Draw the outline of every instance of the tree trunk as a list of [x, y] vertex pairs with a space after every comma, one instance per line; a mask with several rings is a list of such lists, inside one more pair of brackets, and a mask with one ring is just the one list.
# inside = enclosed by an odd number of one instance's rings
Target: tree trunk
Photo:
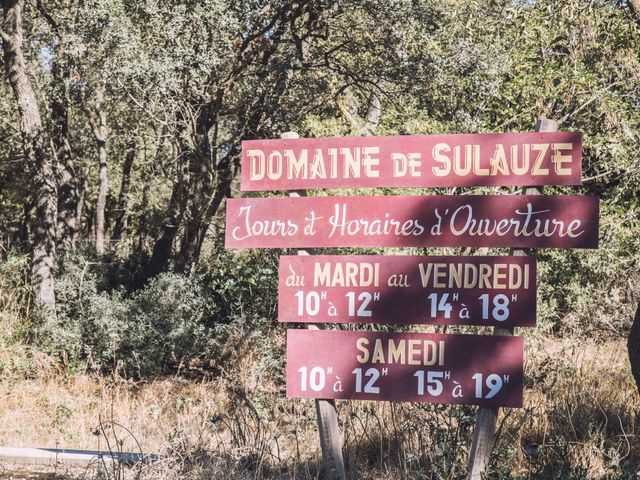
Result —
[[182, 216], [181, 201], [183, 194], [184, 186], [180, 177], [174, 184], [166, 215], [163, 221], [162, 232], [157, 241], [155, 242], [146, 277], [149, 278], [167, 270], [168, 268], [173, 242], [178, 230]]
[[73, 249], [76, 237], [76, 218], [79, 198], [68, 132], [68, 103], [67, 92], [69, 72], [68, 65], [60, 65], [60, 60], [55, 59], [52, 66], [53, 86], [52, 98], [50, 103], [51, 113], [51, 139], [56, 162], [58, 193], [57, 241], [59, 247], [65, 250]]
[[198, 248], [200, 233], [204, 219], [208, 211], [212, 190], [212, 177], [211, 170], [213, 162], [211, 146], [209, 139], [209, 132], [215, 122], [211, 112], [216, 108], [199, 106], [195, 108], [200, 111], [196, 123], [195, 141], [196, 149], [189, 152], [189, 173], [187, 209], [184, 221], [184, 231], [179, 252], [176, 257], [175, 270], [180, 273], [190, 273]]
[[81, 172], [80, 177], [82, 180], [82, 184], [78, 183], [79, 187], [78, 198], [77, 206], [75, 215], [75, 222], [76, 228], [73, 236], [72, 243], [75, 244], [79, 236], [79, 233], [82, 227], [83, 212], [85, 208], [86, 198], [86, 193], [88, 188], [87, 175]]
[[127, 146], [127, 150], [123, 166], [121, 183], [116, 210], [116, 216], [114, 229], [112, 237], [113, 241], [119, 241], [121, 238], [127, 226], [127, 207], [128, 199], [131, 183], [131, 172], [136, 153], [136, 146], [134, 141], [130, 140]]
[[13, 91], [17, 102], [20, 121], [20, 128], [25, 159], [31, 168], [36, 207], [36, 220], [33, 224], [33, 254], [31, 268], [31, 282], [36, 302], [45, 308], [45, 315], [49, 322], [55, 321], [55, 296], [53, 271], [55, 256], [57, 204], [55, 178], [50, 158], [44, 152], [44, 135], [41, 118], [34, 91], [27, 71], [22, 48], [23, 39], [22, 24], [22, 15], [24, 0], [3, 0], [1, 4], [4, 12], [3, 29], [1, 33], [5, 67]]
[[341, 97], [336, 98], [336, 103], [342, 115], [349, 123], [353, 132], [356, 136], [370, 134], [374, 132], [378, 125], [382, 110], [381, 95], [377, 82], [368, 99], [366, 118], [362, 118], [358, 113], [359, 107], [358, 101], [350, 88], [345, 89]]
[[188, 143], [186, 140], [186, 132], [185, 123], [181, 113], [178, 113], [176, 125], [177, 136], [174, 140], [174, 156], [177, 162], [176, 173], [176, 179], [173, 185], [172, 192], [166, 212], [162, 224], [160, 236], [155, 242], [152, 254], [147, 271], [146, 277], [149, 278], [167, 270], [171, 256], [173, 244], [183, 218], [186, 206], [186, 197], [187, 193], [185, 184], [186, 168], [184, 157], [186, 152], [188, 152]]
[[212, 180], [205, 163], [201, 158], [201, 151], [192, 156], [194, 157], [190, 167], [190, 181], [188, 187], [189, 194], [188, 203], [189, 207], [187, 210], [184, 222], [184, 231], [178, 254], [176, 255], [175, 266], [175, 271], [180, 273], [189, 274], [193, 265], [198, 246], [200, 232], [209, 204]]
[[96, 118], [93, 124], [93, 129], [98, 151], [99, 167], [99, 185], [98, 196], [96, 206], [96, 222], [95, 226], [96, 232], [96, 253], [101, 256], [105, 251], [105, 213], [108, 190], [108, 181], [107, 160], [106, 139], [107, 135], [106, 116], [103, 106], [104, 98], [104, 87], [99, 87], [96, 92], [96, 101], [95, 112]]
[[[146, 162], [147, 154], [147, 149], [145, 145], [143, 152], [146, 167], [142, 174], [142, 179], [143, 185], [142, 192], [141, 205], [147, 205], [149, 201], [151, 186], [152, 188], [152, 178], [155, 177], [155, 167], [160, 164], [163, 149], [162, 148], [164, 130], [158, 135], [154, 158], [151, 165]], [[143, 252], [149, 231], [149, 224], [147, 216], [141, 208], [136, 217], [138, 226], [137, 233], [138, 240], [136, 249], [139, 253]]]
[[197, 263], [201, 252], [202, 246], [212, 220], [214, 216], [217, 212], [223, 200], [230, 196], [230, 189], [235, 173], [233, 167], [233, 161], [237, 151], [233, 148], [218, 165], [217, 168], [216, 189], [199, 232], [199, 236], [196, 250], [193, 257], [193, 263]]
[[[147, 216], [141, 208], [137, 217], [138, 231], [137, 238], [138, 236], [137, 251], [142, 253], [144, 250], [148, 234], [148, 220]], [[145, 178], [143, 187], [142, 192], [141, 205], [148, 205], [151, 187], [151, 183], [152, 183], [150, 178]]]
[[628, 339], [628, 353], [632, 372], [639, 392], [640, 394], [640, 301], [632, 325]]

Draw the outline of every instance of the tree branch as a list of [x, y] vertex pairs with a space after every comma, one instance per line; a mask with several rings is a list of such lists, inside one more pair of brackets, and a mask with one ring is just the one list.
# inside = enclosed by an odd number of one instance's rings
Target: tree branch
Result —
[[0, 29], [0, 39], [1, 37], [4, 42], [10, 43], [12, 39], [11, 39], [10, 35], [6, 33], [3, 29]]
[[37, 0], [36, 5], [38, 11], [40, 12], [47, 22], [56, 33], [59, 34], [59, 25], [55, 21], [52, 16], [48, 13], [44, 6], [42, 2], [42, 0]]

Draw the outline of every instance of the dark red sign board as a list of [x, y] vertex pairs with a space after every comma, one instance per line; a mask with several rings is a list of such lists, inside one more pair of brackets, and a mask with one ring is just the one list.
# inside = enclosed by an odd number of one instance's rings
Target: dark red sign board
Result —
[[280, 256], [279, 276], [278, 317], [282, 322], [345, 323], [430, 324], [495, 326], [506, 328], [521, 326], [534, 327], [536, 322], [536, 262], [534, 257], [492, 256], [323, 256]]
[[522, 407], [523, 392], [523, 337], [518, 337], [409, 333], [303, 330], [287, 330], [287, 396], [305, 398], [376, 400], [423, 402], [445, 404], [470, 404], [494, 407]]
[[581, 163], [582, 155], [581, 134], [576, 132], [459, 134], [423, 136], [347, 137], [264, 140], [242, 141], [241, 189], [245, 191], [371, 187], [439, 187], [485, 185], [577, 185], [581, 183]]
[[510, 195], [488, 196], [458, 195], [427, 195], [417, 196], [250, 198], [227, 200], [226, 229], [226, 248], [297, 248], [320, 247], [513, 247], [596, 248], [598, 244], [598, 222], [599, 198], [594, 196], [540, 196]]

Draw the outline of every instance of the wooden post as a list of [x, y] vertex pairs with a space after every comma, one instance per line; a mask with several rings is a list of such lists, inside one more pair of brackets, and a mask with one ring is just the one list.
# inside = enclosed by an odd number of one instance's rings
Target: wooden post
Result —
[[[479, 409], [469, 457], [467, 480], [481, 480], [488, 465], [495, 438], [495, 429], [498, 413], [498, 408], [483, 407]], [[541, 118], [536, 121], [535, 132], [552, 132], [557, 131], [557, 123], [553, 120]], [[498, 335], [509, 336], [514, 334], [514, 328], [494, 328], [493, 335]], [[541, 189], [528, 187], [523, 189], [524, 195], [534, 195], [542, 193]], [[523, 256], [527, 255], [527, 251], [520, 249], [511, 249], [509, 254], [516, 256]]]
[[[315, 400], [319, 434], [326, 480], [345, 480], [346, 476], [341, 446], [337, 412], [334, 400], [320, 399]], [[281, 139], [292, 139], [299, 138], [299, 135], [295, 132], [286, 132], [281, 135]], [[306, 190], [294, 191], [289, 194], [290, 197], [296, 197], [307, 196]], [[302, 249], [297, 250], [297, 255], [311, 255], [310, 251]], [[316, 330], [322, 328], [318, 325], [310, 324], [306, 328]]]

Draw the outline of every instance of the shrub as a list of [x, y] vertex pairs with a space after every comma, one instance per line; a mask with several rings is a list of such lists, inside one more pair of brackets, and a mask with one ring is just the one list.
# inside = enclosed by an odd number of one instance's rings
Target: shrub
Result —
[[130, 292], [125, 285], [112, 288], [112, 283], [105, 280], [113, 269], [113, 265], [90, 260], [81, 254], [68, 257], [61, 266], [56, 286], [58, 306], [58, 316], [56, 325], [41, 325], [37, 342], [46, 352], [59, 358], [72, 370], [86, 367], [104, 371], [115, 370], [124, 376], [147, 377], [178, 372], [201, 372], [214, 366], [231, 333], [241, 331], [250, 332], [256, 328], [267, 325], [275, 315], [277, 272], [273, 254], [238, 255], [221, 249], [208, 256], [197, 274], [188, 277], [172, 273], [163, 273], [151, 279], [140, 289]]
[[211, 302], [205, 291], [196, 278], [192, 279], [171, 273], [162, 274], [152, 279], [141, 289], [129, 295], [122, 289], [101, 292], [98, 287], [102, 279], [98, 265], [79, 258], [67, 264], [57, 283], [58, 307], [57, 325], [42, 326], [40, 332], [41, 344], [49, 353], [62, 357], [71, 367], [87, 364], [100, 370], [112, 369], [119, 370], [122, 374], [143, 377], [152, 376], [175, 371], [183, 365], [210, 354], [215, 345], [214, 321], [211, 315]]

